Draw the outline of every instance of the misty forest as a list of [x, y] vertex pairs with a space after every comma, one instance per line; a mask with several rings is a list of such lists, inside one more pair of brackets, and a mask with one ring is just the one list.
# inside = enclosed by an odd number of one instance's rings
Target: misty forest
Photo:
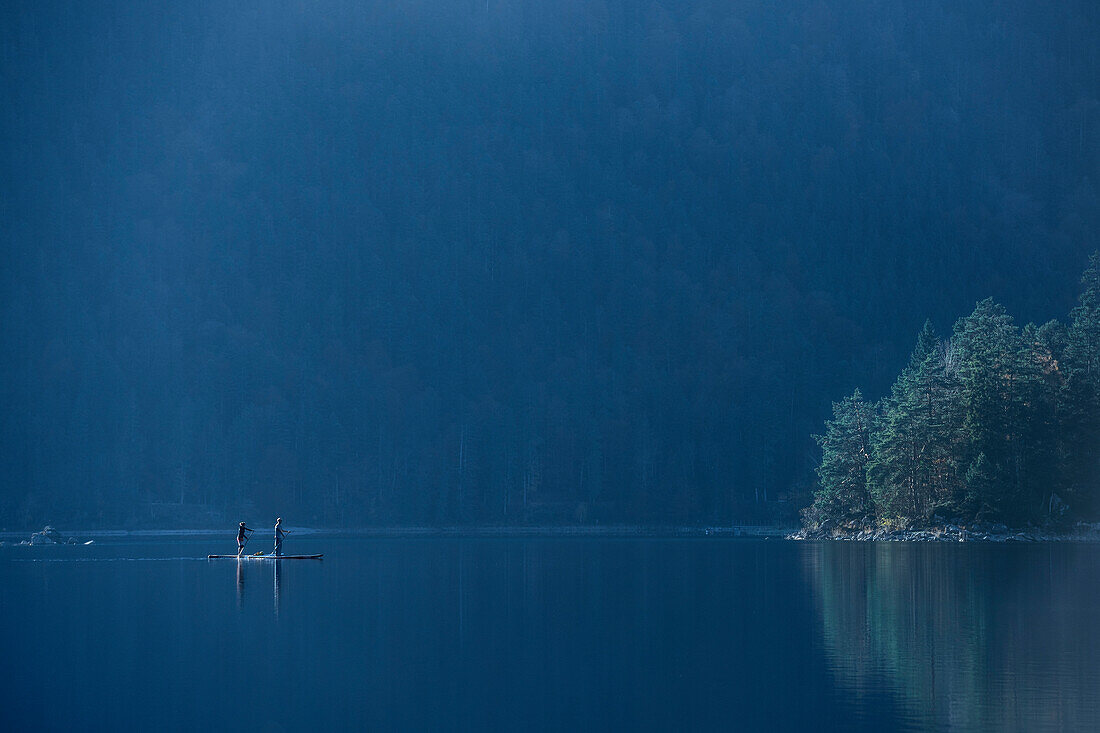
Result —
[[200, 524], [262, 511], [321, 526], [403, 525], [765, 523], [805, 521], [921, 523], [936, 515], [1018, 522], [1095, 514], [1100, 476], [1100, 263], [1095, 256], [1100, 210], [1100, 5], [1091, 0], [1052, 3], [866, 2], [670, 0], [414, 0], [398, 3], [204, 2], [6, 3], [0, 13], [2, 267], [0, 273], [0, 527]]

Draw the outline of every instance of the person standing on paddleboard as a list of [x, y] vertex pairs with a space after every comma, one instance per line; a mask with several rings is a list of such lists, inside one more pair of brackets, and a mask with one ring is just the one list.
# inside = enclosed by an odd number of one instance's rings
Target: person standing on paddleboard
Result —
[[239, 528], [237, 537], [238, 549], [237, 555], [239, 556], [243, 550], [245, 544], [253, 531], [252, 529], [246, 527], [245, 522], [239, 522]]
[[284, 535], [289, 533], [281, 528], [281, 517], [276, 519], [274, 541], [274, 554], [277, 556], [281, 555], [281, 548]]

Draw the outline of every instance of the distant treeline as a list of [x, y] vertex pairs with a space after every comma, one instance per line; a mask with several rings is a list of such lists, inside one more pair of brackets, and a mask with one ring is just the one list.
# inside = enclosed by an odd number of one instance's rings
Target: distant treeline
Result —
[[815, 436], [823, 451], [817, 472], [820, 482], [813, 504], [802, 513], [807, 526], [872, 518], [886, 524], [928, 523], [938, 513], [942, 518], [995, 519], [1007, 522], [1044, 521], [1087, 515], [1096, 508], [1100, 470], [1100, 253], [1095, 253], [1082, 279], [1083, 289], [1068, 326], [1057, 321], [1018, 328], [1002, 306], [990, 299], [982, 300], [971, 314], [957, 321], [951, 338], [941, 340], [927, 321], [907, 365], [886, 397], [869, 403], [858, 390], [833, 406], [833, 419], [826, 422], [825, 435]]

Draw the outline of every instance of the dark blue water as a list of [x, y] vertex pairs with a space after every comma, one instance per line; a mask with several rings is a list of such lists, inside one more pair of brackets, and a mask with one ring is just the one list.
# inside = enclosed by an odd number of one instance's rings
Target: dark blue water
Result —
[[4, 669], [0, 730], [441, 730], [1100, 730], [1100, 546], [1084, 544], [1011, 546], [812, 543], [751, 540], [474, 539], [354, 540], [296, 539], [288, 552], [325, 552], [324, 562], [245, 563], [199, 559], [226, 548], [203, 541], [101, 544], [92, 547], [0, 548], [0, 662]]

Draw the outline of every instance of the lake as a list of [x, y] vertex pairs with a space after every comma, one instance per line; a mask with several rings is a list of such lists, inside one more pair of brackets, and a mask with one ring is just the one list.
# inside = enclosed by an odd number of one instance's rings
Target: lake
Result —
[[384, 539], [288, 538], [287, 553], [325, 552], [325, 560], [272, 563], [205, 560], [206, 553], [235, 551], [231, 532], [225, 540], [105, 541], [90, 547], [0, 547], [0, 655], [5, 681], [0, 699], [0, 730], [229, 730], [296, 731], [350, 729], [411, 730], [1100, 730], [1100, 545], [1066, 543], [1023, 545], [793, 542], [755, 539]]

